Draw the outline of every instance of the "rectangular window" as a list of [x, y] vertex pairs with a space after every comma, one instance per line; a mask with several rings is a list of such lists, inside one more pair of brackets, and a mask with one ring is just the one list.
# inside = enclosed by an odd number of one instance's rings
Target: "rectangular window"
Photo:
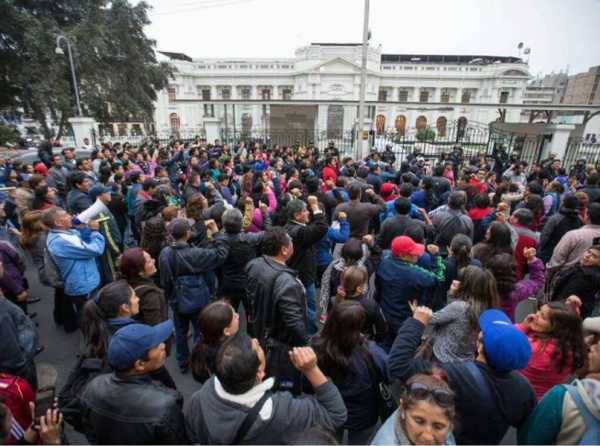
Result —
[[283, 100], [291, 100], [292, 95], [292, 91], [289, 89], [284, 89], [282, 93]]
[[399, 93], [399, 101], [402, 102], [408, 102], [408, 91], [406, 90], [400, 90]]
[[421, 90], [419, 96], [419, 102], [423, 103], [427, 103], [429, 98], [429, 92], [425, 90]]
[[242, 88], [241, 93], [242, 99], [245, 100], [250, 100], [251, 95], [251, 91], [250, 88]]
[[222, 91], [222, 99], [227, 100], [231, 99], [231, 92], [230, 88], [223, 88]]
[[175, 102], [176, 100], [176, 88], [174, 87], [169, 87], [168, 90], [168, 98], [169, 102]]
[[443, 91], [441, 95], [441, 102], [444, 103], [449, 103], [450, 101], [450, 95], [448, 91]]
[[388, 93], [386, 89], [379, 89], [378, 96], [378, 101], [381, 102], [386, 102], [387, 100], [387, 95]]
[[214, 105], [212, 104], [204, 104], [204, 117], [214, 117]]
[[203, 88], [201, 91], [201, 96], [203, 101], [210, 101], [211, 99], [211, 90], [207, 88]]
[[262, 89], [261, 92], [261, 96], [262, 100], [270, 100], [271, 98], [271, 90], [269, 89]]
[[468, 90], [464, 90], [462, 94], [461, 101], [461, 103], [466, 104], [470, 103], [471, 97], [471, 92]]
[[504, 104], [508, 103], [509, 93], [510, 92], [504, 91], [500, 93], [500, 97], [499, 102], [503, 104]]

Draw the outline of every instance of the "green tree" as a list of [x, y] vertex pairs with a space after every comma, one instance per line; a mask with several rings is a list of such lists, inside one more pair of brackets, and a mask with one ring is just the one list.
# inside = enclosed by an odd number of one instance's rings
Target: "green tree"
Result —
[[11, 143], [15, 143], [19, 140], [20, 136], [19, 131], [15, 127], [3, 124], [0, 124], [0, 144]]
[[19, 108], [39, 122], [46, 137], [53, 137], [53, 128], [46, 116], [59, 126], [58, 135], [62, 134], [67, 125], [68, 119], [77, 113], [66, 47], [62, 45], [65, 55], [55, 55], [56, 37], [62, 33], [71, 41], [83, 113], [102, 123], [126, 120], [134, 115], [150, 122], [153, 114], [153, 103], [156, 99], [156, 91], [165, 88], [172, 73], [171, 67], [165, 63], [158, 63], [154, 50], [157, 43], [145, 36], [144, 27], [150, 23], [147, 12], [149, 5], [142, 1], [134, 6], [126, 0], [0, 0], [0, 109]]
[[429, 127], [425, 127], [427, 128], [422, 128], [417, 131], [416, 135], [416, 139], [421, 142], [426, 141], [431, 141], [435, 140], [436, 134], [436, 132], [432, 129]]

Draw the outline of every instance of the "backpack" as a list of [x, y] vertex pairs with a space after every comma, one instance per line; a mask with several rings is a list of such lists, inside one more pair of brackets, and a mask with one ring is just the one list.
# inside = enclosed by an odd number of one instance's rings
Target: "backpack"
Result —
[[110, 369], [103, 363], [102, 359], [96, 358], [87, 358], [81, 355], [68, 377], [66, 382], [58, 394], [58, 404], [65, 421], [72, 425], [74, 429], [80, 432], [84, 432], [82, 416], [82, 407], [80, 399], [86, 385], [94, 378], [102, 374], [109, 373]]
[[600, 421], [591, 414], [579, 393], [577, 385], [564, 385], [567, 391], [575, 403], [578, 411], [583, 418], [586, 429], [578, 444], [583, 445], [595, 445], [600, 444]]
[[40, 281], [45, 285], [54, 288], [64, 288], [64, 283], [74, 266], [74, 263], [71, 267], [63, 277], [49, 249], [48, 239], [44, 248], [43, 259], [43, 264], [39, 272]]
[[553, 215], [557, 213], [559, 211], [560, 207], [560, 199], [557, 193], [555, 192], [548, 192], [544, 194], [544, 197], [549, 196], [553, 197], [552, 198], [552, 204], [547, 214], [546, 214], [548, 217]]
[[23, 439], [24, 432], [28, 429], [32, 422], [31, 412], [29, 406], [29, 402], [34, 402], [35, 398], [34, 392], [28, 382], [23, 378], [4, 373], [0, 373], [0, 396], [4, 399], [4, 403], [10, 410], [13, 416], [10, 427], [10, 432], [5, 444], [16, 444]]
[[185, 263], [188, 270], [194, 270], [194, 268], [190, 265], [179, 255], [175, 249], [171, 248], [171, 253], [169, 265], [174, 277], [174, 288], [173, 292], [175, 305], [177, 310], [180, 314], [193, 314], [201, 311], [209, 303], [212, 291], [206, 283], [213, 283], [213, 281], [208, 279], [206, 275], [202, 273], [190, 274], [179, 274], [179, 268], [177, 268], [178, 263], [176, 257]]

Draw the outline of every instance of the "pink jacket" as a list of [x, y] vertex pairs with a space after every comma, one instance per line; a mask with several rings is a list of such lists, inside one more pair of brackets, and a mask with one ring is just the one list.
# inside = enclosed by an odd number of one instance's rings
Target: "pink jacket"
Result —
[[539, 290], [544, 286], [544, 265], [541, 259], [535, 257], [534, 261], [528, 264], [529, 273], [529, 277], [518, 282], [508, 298], [501, 299], [501, 308], [507, 315], [514, 323], [514, 311], [519, 302], [526, 299], [531, 296], [535, 296]]

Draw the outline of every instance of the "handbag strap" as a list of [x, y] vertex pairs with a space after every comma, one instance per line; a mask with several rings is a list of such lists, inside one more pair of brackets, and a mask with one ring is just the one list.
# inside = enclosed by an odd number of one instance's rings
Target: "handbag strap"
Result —
[[263, 395], [258, 401], [250, 410], [247, 414], [243, 422], [237, 432], [232, 444], [236, 445], [241, 443], [245, 436], [248, 432], [250, 428], [255, 422], [260, 411], [266, 401], [271, 395], [271, 391], [266, 391]]

